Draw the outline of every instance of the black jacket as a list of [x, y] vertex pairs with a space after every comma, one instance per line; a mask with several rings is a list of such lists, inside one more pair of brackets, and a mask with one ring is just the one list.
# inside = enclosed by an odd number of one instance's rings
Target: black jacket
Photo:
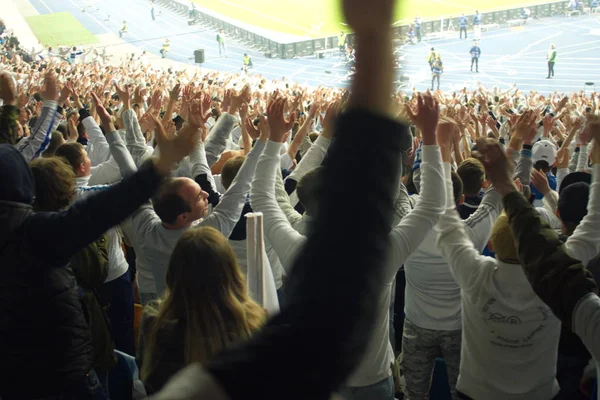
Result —
[[150, 164], [143, 166], [138, 173], [119, 184], [76, 203], [63, 212], [35, 213], [31, 207], [35, 190], [33, 178], [25, 160], [18, 151], [9, 145], [0, 145], [0, 396], [3, 400], [24, 399], [61, 394], [83, 379], [91, 369], [93, 360], [89, 328], [83, 313], [78, 289], [71, 269], [67, 267], [72, 256], [78, 251], [94, 241], [104, 232], [124, 219], [151, 196], [161, 180]]

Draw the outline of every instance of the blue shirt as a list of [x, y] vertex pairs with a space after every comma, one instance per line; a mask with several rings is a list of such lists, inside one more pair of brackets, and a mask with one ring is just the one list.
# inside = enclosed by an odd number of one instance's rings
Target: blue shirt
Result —
[[481, 49], [477, 46], [473, 46], [470, 51], [470, 55], [471, 54], [473, 58], [479, 58], [481, 53]]
[[474, 17], [473, 24], [476, 25], [480, 25], [481, 23], [481, 16], [480, 14], [476, 14]]
[[[548, 179], [549, 185], [551, 189], [556, 191], [557, 187], [557, 182], [556, 177], [550, 172], [546, 174], [546, 175]], [[531, 191], [533, 196], [534, 196], [535, 200], [542, 200], [544, 196], [532, 185], [530, 185]]]
[[459, 19], [459, 26], [462, 28], [466, 28], [467, 26], [467, 18], [465, 16], [461, 16]]

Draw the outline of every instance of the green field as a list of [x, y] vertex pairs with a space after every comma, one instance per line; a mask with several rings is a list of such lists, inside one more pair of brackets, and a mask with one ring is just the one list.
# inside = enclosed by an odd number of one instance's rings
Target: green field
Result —
[[[199, 5], [240, 21], [275, 31], [299, 36], [318, 37], [334, 34], [345, 28], [338, 0], [194, 0]], [[412, 20], [418, 13], [424, 20], [465, 13], [473, 13], [477, 7], [481, 12], [518, 7], [528, 5], [548, 3], [550, 1], [513, 0], [402, 0], [395, 17], [395, 21]]]
[[98, 39], [88, 30], [74, 17], [69, 12], [56, 13], [26, 17], [27, 22], [41, 44], [46, 45], [55, 46], [58, 44], [68, 46], [73, 46], [97, 43]]

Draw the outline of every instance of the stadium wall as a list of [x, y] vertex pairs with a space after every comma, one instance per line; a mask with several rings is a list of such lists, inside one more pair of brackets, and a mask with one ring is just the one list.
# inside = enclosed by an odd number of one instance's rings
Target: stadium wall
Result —
[[[245, 46], [262, 52], [268, 57], [285, 59], [300, 57], [325, 55], [328, 51], [335, 52], [338, 47], [338, 40], [337, 36], [312, 39], [299, 40], [282, 39], [274, 35], [266, 35], [259, 29], [254, 30], [250, 27], [242, 27], [236, 21], [221, 15], [196, 9], [190, 23], [198, 23], [204, 28], [217, 31], [223, 29], [229, 37], [233, 37]], [[509, 27], [514, 22], [519, 21], [522, 7], [521, 6], [482, 13], [482, 23], [484, 30], [491, 30]], [[422, 35], [428, 39], [443, 38], [445, 33], [454, 32], [458, 27], [458, 19], [460, 15], [441, 16], [437, 19], [425, 20], [422, 25]], [[531, 10], [531, 17], [541, 18], [564, 14], [569, 1], [563, 0], [526, 6]], [[179, 12], [189, 12], [189, 3], [181, 0], [156, 0], [159, 4]], [[409, 23], [393, 26], [394, 37], [399, 40], [405, 37], [409, 29]], [[464, 14], [469, 18], [470, 27], [473, 15]], [[350, 34], [347, 39], [352, 43], [352, 35]]]

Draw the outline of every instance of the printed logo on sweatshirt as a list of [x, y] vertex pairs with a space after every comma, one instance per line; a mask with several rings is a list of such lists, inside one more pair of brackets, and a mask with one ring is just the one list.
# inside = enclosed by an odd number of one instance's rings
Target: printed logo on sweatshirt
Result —
[[492, 297], [487, 300], [481, 308], [481, 312], [483, 317], [484, 322], [489, 330], [489, 339], [491, 344], [495, 346], [510, 348], [523, 348], [533, 346], [533, 343], [542, 331], [548, 327], [548, 321], [550, 317], [550, 313], [547, 307], [542, 306], [521, 312], [520, 315], [511, 315], [506, 313], [506, 307], [497, 304], [497, 299]]

